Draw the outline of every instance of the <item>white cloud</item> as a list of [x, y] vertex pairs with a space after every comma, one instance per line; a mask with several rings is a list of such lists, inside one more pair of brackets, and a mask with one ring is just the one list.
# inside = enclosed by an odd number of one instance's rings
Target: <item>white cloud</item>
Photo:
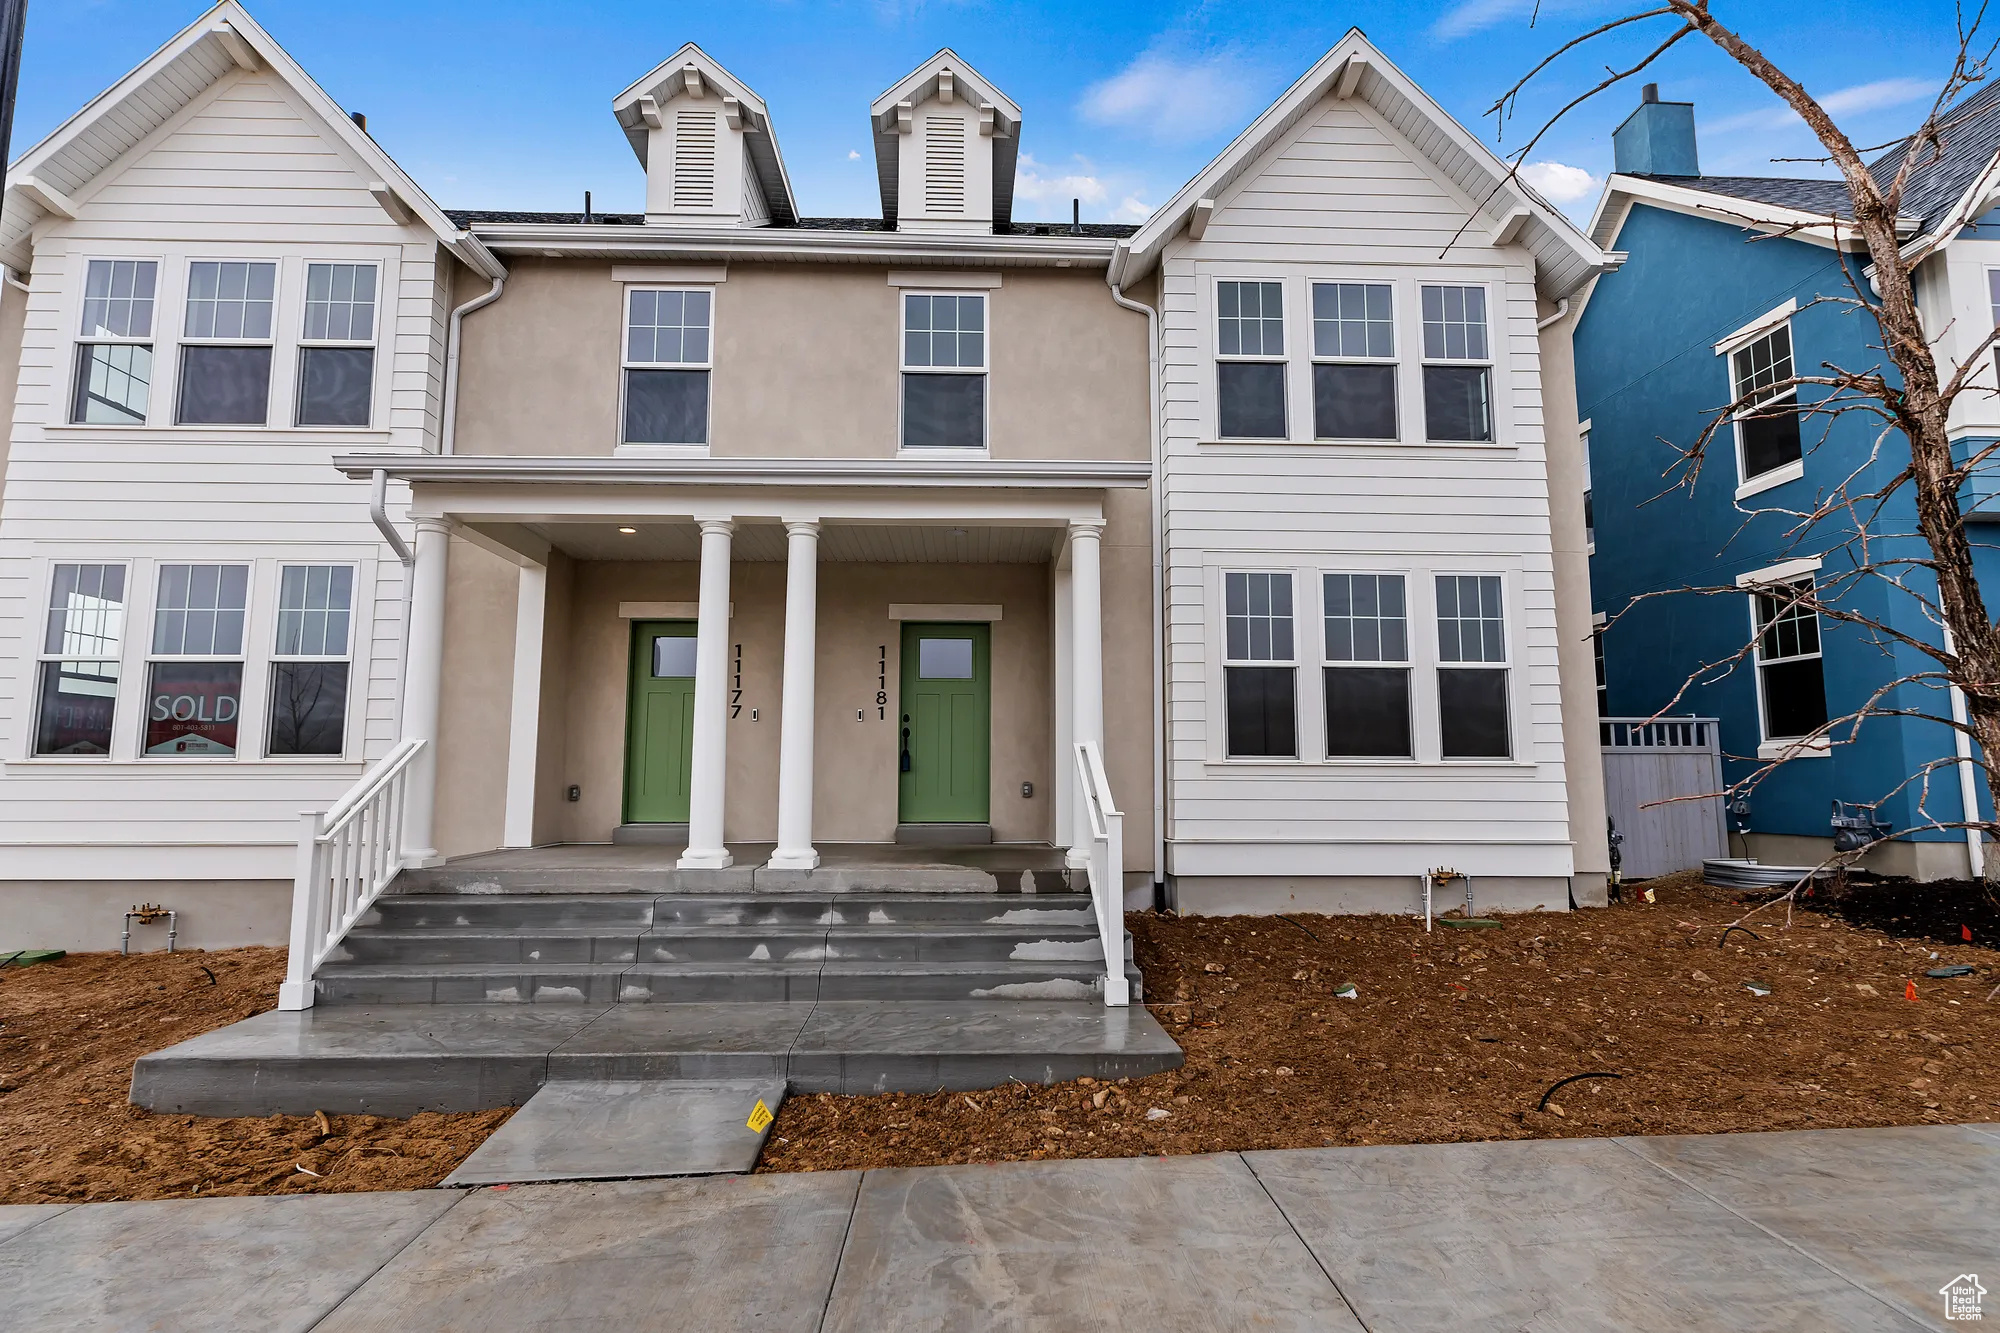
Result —
[[1433, 23], [1431, 35], [1440, 41], [1453, 41], [1513, 19], [1533, 20], [1550, 14], [1590, 7], [1596, 0], [1459, 0]]
[[851, 161], [860, 160], [862, 155], [858, 150], [850, 150], [846, 158]]
[[1074, 198], [1093, 206], [1102, 203], [1109, 195], [1104, 183], [1090, 172], [1090, 165], [1080, 157], [1076, 158], [1077, 171], [1059, 175], [1044, 175], [1045, 166], [1030, 155], [1023, 153], [1018, 158], [1015, 197], [1034, 202], [1065, 201]]
[[[1844, 88], [1817, 97], [1821, 107], [1836, 119], [1932, 99], [1938, 90], [1937, 82], [1916, 77], [1897, 77]], [[1803, 123], [1787, 104], [1779, 103], [1752, 111], [1735, 114], [1705, 124], [1703, 128], [1710, 133], [1728, 134], [1743, 131], [1771, 132], [1802, 127]]]
[[1563, 205], [1591, 197], [1603, 184], [1586, 169], [1552, 161], [1527, 164], [1520, 168], [1519, 175], [1531, 187], [1552, 203]]
[[1112, 212], [1111, 221], [1126, 223], [1143, 223], [1154, 209], [1135, 195], [1127, 195]]
[[1131, 128], [1158, 139], [1174, 142], [1196, 141], [1243, 127], [1258, 104], [1262, 79], [1258, 72], [1236, 54], [1221, 52], [1197, 58], [1184, 58], [1153, 49], [1141, 54], [1121, 72], [1087, 89], [1079, 110], [1089, 122]]
[[1016, 200], [1043, 206], [1038, 211], [1047, 217], [1068, 218], [1070, 200], [1080, 201], [1085, 216], [1093, 221], [1138, 222], [1149, 216], [1153, 208], [1140, 197], [1144, 186], [1134, 186], [1131, 173], [1102, 174], [1085, 157], [1075, 156], [1068, 171], [1054, 169], [1024, 152], [1018, 159], [1015, 192]]

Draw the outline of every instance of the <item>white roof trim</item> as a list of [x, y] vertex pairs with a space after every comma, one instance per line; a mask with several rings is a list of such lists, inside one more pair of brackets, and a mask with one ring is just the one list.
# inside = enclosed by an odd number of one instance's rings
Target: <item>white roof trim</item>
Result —
[[1796, 581], [1799, 576], [1816, 572], [1822, 567], [1822, 558], [1817, 556], [1792, 559], [1739, 575], [1735, 581], [1736, 587], [1749, 589], [1776, 585]]
[[990, 268], [994, 266], [1091, 269], [1107, 266], [1114, 252], [1114, 241], [1100, 237], [906, 233], [875, 231], [837, 231], [799, 228], [729, 228], [702, 230], [603, 224], [475, 223], [473, 228], [484, 243], [501, 253], [694, 262], [726, 262], [730, 260], [797, 260]]
[[888, 487], [1015, 487], [1083, 489], [1145, 486], [1153, 473], [1150, 462], [1059, 460], [1013, 463], [986, 459], [942, 459], [938, 460], [789, 458], [581, 458], [398, 454], [344, 454], [333, 459], [333, 466], [353, 479], [365, 479], [379, 470], [394, 478], [421, 483], [460, 482], [552, 484], [595, 484], [674, 483], [738, 486], [794, 485]]
[[[1837, 244], [1843, 250], [1866, 250], [1854, 225], [1846, 220], [1835, 221], [1827, 214], [1800, 210], [1616, 173], [1610, 177], [1591, 219], [1589, 234], [1601, 246], [1613, 245], [1634, 201], [1644, 202], [1672, 211], [1733, 223], [1745, 228], [1787, 233], [1793, 238], [1831, 248]], [[1919, 225], [1915, 218], [1898, 217], [1898, 233], [1914, 233]]]
[[[8, 166], [8, 186], [0, 212], [0, 260], [22, 270], [29, 267], [34, 222], [56, 211], [21, 188], [21, 177], [31, 177], [55, 197], [72, 196], [151, 133], [231, 70], [244, 68], [245, 57], [262, 63], [321, 119], [323, 129], [364, 165], [363, 178], [372, 187], [380, 184], [462, 261], [489, 279], [504, 275], [505, 267], [474, 235], [455, 227], [436, 204], [234, 0], [222, 0]], [[143, 130], [107, 129], [106, 116], [129, 103], [145, 107]]]
[[1767, 334], [1796, 314], [1798, 307], [1797, 298], [1792, 298], [1759, 316], [1714, 343], [1715, 355], [1726, 355], [1746, 344]]
[[694, 42], [689, 42], [614, 98], [613, 111], [642, 167], [648, 165], [650, 137], [647, 130], [662, 106], [686, 89], [684, 71], [692, 65], [705, 85], [720, 98], [737, 102], [732, 128], [739, 123], [746, 134], [763, 193], [775, 219], [790, 223], [798, 218], [796, 202], [765, 101]]
[[1180, 231], [1202, 199], [1217, 199], [1275, 143], [1327, 96], [1348, 92], [1391, 119], [1411, 107], [1472, 163], [1483, 178], [1452, 181], [1483, 208], [1467, 231], [1469, 244], [1483, 244], [1517, 207], [1526, 211], [1518, 239], [1533, 251], [1543, 272], [1565, 257], [1578, 272], [1554, 284], [1553, 295], [1569, 295], [1591, 274], [1615, 266], [1602, 250], [1517, 176], [1494, 193], [1494, 186], [1509, 177], [1510, 167], [1460, 125], [1366, 39], [1359, 29], [1353, 29], [1168, 202], [1153, 213], [1136, 234], [1120, 245], [1120, 257], [1113, 262], [1112, 281], [1122, 285], [1143, 276], [1157, 262], [1167, 242]]

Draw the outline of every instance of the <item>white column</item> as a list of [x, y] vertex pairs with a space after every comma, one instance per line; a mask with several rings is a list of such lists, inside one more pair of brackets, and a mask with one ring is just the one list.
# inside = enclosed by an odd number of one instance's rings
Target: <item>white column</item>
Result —
[[788, 557], [780, 739], [777, 848], [768, 864], [773, 869], [811, 870], [818, 866], [820, 857], [812, 844], [814, 756], [816, 637], [816, 556], [819, 525], [816, 521], [787, 521]]
[[406, 791], [403, 836], [404, 864], [430, 867], [443, 861], [435, 847], [434, 825], [447, 570], [451, 526], [440, 519], [420, 518], [415, 523], [414, 568], [407, 574], [412, 580], [404, 689], [403, 736], [427, 742], [411, 764]]
[[1071, 642], [1073, 631], [1070, 591], [1071, 572], [1066, 563], [1057, 563], [1053, 570], [1053, 650], [1054, 750], [1050, 779], [1054, 822], [1051, 841], [1057, 846], [1069, 847], [1076, 838], [1073, 831], [1077, 805], [1072, 708], [1073, 703]]
[[[1101, 747], [1104, 741], [1100, 551], [1103, 521], [1073, 522], [1069, 527], [1072, 684], [1071, 724], [1074, 743], [1094, 741]], [[1076, 840], [1068, 859], [1073, 867], [1086, 864], [1088, 848], [1082, 846], [1088, 825], [1079, 805], [1073, 819], [1072, 838]], [[1063, 779], [1074, 786], [1080, 784], [1073, 750], [1068, 757]]]
[[541, 565], [524, 565], [519, 568], [503, 846], [533, 847], [543, 655], [543, 642], [547, 569]]
[[683, 869], [721, 869], [733, 864], [724, 842], [724, 789], [726, 778], [726, 725], [728, 712], [730, 564], [733, 521], [725, 519], [700, 520], [701, 538], [695, 691], [692, 737], [689, 842], [677, 865]]

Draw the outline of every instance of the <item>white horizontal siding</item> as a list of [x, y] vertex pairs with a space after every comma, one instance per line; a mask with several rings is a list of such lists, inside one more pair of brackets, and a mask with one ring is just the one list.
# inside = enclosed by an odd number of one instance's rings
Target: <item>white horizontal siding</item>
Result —
[[[1168, 760], [1176, 866], [1188, 874], [1413, 874], [1442, 863], [1476, 874], [1568, 874], [1570, 859], [1533, 272], [1520, 253], [1489, 250], [1483, 224], [1461, 228], [1473, 208], [1444, 174], [1368, 108], [1330, 100], [1223, 196], [1202, 240], [1171, 245], [1163, 266], [1162, 305]], [[1228, 761], [1222, 756], [1216, 580], [1222, 567], [1301, 570], [1347, 568], [1409, 573], [1499, 571], [1507, 580], [1516, 762], [1502, 764]], [[1424, 278], [1431, 270], [1443, 281], [1488, 282], [1501, 436], [1494, 449], [1428, 445], [1220, 444], [1206, 442], [1213, 381], [1205, 293], [1217, 275]], [[1301, 585], [1297, 627], [1301, 697], [1318, 690], [1320, 627], [1308, 617], [1316, 602]], [[1412, 586], [1410, 635], [1435, 637], [1428, 597]], [[1296, 362], [1309, 348], [1309, 316], [1288, 308], [1288, 345]], [[1315, 703], [1300, 710], [1301, 751], [1319, 753]], [[1311, 405], [1293, 399], [1294, 434], [1310, 434]], [[1434, 688], [1434, 676], [1418, 667], [1412, 693]], [[1403, 421], [1405, 440], [1421, 440], [1421, 422]], [[1398, 321], [1419, 317], [1399, 296]]]
[[[360, 163], [275, 79], [226, 71], [180, 111], [137, 124], [121, 156], [70, 182], [81, 213], [37, 240], [4, 492], [0, 490], [0, 878], [289, 877], [299, 810], [330, 805], [395, 741], [405, 575], [368, 517], [368, 488], [333, 471], [332, 455], [361, 448], [434, 448], [444, 353], [438, 246], [427, 230], [394, 223], [371, 197]], [[351, 638], [348, 756], [341, 760], [53, 761], [28, 758], [47, 570], [53, 560], [345, 562], [361, 566]], [[375, 420], [371, 431], [133, 429], [79, 430], [65, 426], [75, 341], [76, 282], [92, 254], [224, 255], [239, 243], [245, 258], [374, 260], [380, 263]], [[121, 740], [129, 751], [144, 688], [142, 635], [155, 589], [138, 574], [128, 580], [127, 648], [119, 703]], [[156, 387], [182, 319], [175, 276], [164, 271], [155, 319]], [[253, 607], [245, 694], [267, 665], [273, 606]], [[301, 310], [281, 292], [277, 358], [291, 357]], [[272, 421], [287, 422], [291, 405], [274, 391]], [[391, 496], [392, 515], [407, 507], [404, 490]], [[155, 422], [170, 419], [170, 404], [155, 403]]]

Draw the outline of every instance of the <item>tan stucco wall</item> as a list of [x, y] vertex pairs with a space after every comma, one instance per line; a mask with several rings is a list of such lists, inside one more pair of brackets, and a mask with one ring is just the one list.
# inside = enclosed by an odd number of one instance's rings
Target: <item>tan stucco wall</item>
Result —
[[1573, 315], [1552, 324], [1539, 335], [1552, 531], [1552, 544], [1567, 790], [1578, 903], [1585, 906], [1602, 904], [1604, 877], [1609, 874], [1605, 795], [1591, 636], [1593, 627], [1589, 561], [1583, 513], [1584, 459], [1577, 412], [1572, 342]]
[[460, 538], [449, 543], [444, 652], [440, 708], [439, 757], [434, 834], [439, 852], [449, 857], [498, 847], [503, 833], [518, 567]]
[[[899, 431], [899, 289], [887, 285], [885, 268], [820, 265], [732, 264], [716, 292], [710, 440], [713, 456], [894, 457]], [[502, 300], [464, 320], [456, 452], [508, 455], [608, 456], [617, 444], [623, 286], [610, 280], [610, 263], [516, 258]], [[990, 294], [990, 451], [1000, 458], [1136, 458], [1147, 457], [1145, 321], [1113, 304], [1099, 271], [1011, 270]]]

